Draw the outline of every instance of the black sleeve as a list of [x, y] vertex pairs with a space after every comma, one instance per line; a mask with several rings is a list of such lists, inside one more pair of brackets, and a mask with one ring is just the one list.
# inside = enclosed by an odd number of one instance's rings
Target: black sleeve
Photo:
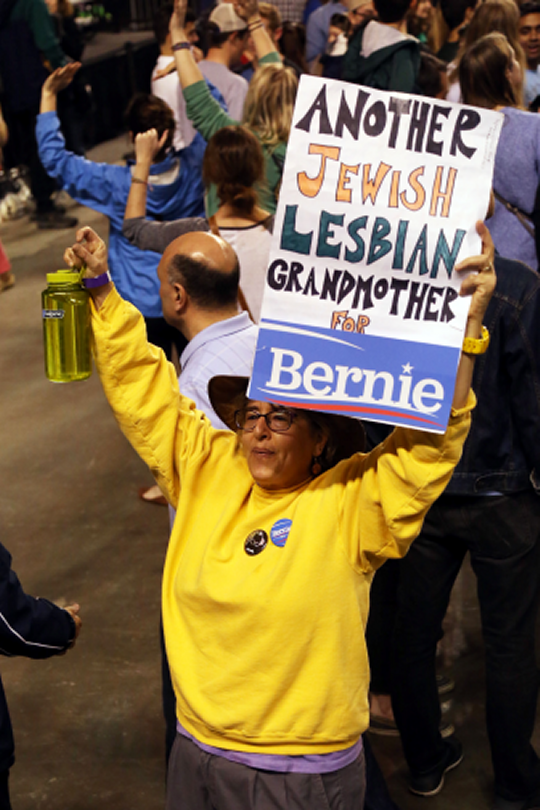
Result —
[[45, 658], [64, 652], [75, 638], [75, 622], [68, 612], [45, 599], [35, 598], [25, 593], [15, 573], [11, 568], [11, 556], [4, 546], [0, 543], [0, 653], [7, 655], [20, 655], [36, 659]]

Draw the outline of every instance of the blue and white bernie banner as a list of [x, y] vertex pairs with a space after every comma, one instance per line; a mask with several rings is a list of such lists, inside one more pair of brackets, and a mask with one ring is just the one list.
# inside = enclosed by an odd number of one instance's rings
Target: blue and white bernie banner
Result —
[[252, 399], [275, 402], [443, 433], [448, 420], [469, 302], [458, 294], [462, 278], [454, 270], [455, 263], [482, 251], [474, 223], [485, 218], [491, 187], [495, 152], [503, 118], [500, 113], [404, 94], [378, 91], [347, 83], [303, 76], [300, 84], [286, 160], [268, 268], [256, 355], [249, 393]]

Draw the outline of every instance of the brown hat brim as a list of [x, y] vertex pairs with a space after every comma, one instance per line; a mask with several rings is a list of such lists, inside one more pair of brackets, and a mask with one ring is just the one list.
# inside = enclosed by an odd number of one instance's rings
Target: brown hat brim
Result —
[[[315, 411], [306, 409], [305, 413], [327, 430], [332, 448], [332, 458], [328, 460], [331, 466], [357, 452], [363, 452], [365, 448], [365, 432], [361, 421], [354, 418], [332, 414], [322, 411]], [[219, 375], [210, 379], [208, 386], [209, 397], [213, 408], [220, 419], [233, 431], [237, 430], [234, 417], [236, 411], [243, 407], [249, 382], [247, 377]]]
[[210, 378], [208, 385], [208, 390], [210, 401], [215, 412], [218, 416], [231, 430], [236, 431], [236, 426], [234, 418], [235, 412], [243, 406], [246, 398], [246, 393], [249, 381], [249, 377], [220, 375]]

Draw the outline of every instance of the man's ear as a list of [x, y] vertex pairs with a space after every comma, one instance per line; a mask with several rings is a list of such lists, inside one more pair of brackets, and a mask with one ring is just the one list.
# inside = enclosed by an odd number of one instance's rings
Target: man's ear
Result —
[[173, 293], [174, 307], [177, 314], [182, 314], [185, 310], [188, 300], [186, 290], [180, 283], [176, 282], [171, 285], [173, 289]]
[[273, 35], [273, 38], [276, 44], [282, 37], [283, 30], [282, 26], [279, 26], [275, 31]]

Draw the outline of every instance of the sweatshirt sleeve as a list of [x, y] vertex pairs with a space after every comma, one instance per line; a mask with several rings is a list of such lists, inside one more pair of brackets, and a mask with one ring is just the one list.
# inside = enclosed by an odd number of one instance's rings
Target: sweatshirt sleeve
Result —
[[214, 133], [226, 126], [239, 124], [222, 109], [220, 105], [212, 96], [206, 81], [202, 80], [183, 89], [186, 106], [187, 116], [206, 141], [210, 139]]
[[458, 411], [453, 410], [445, 434], [439, 434], [405, 428], [396, 428], [387, 439], [367, 455], [358, 454], [345, 462], [342, 471], [339, 464], [336, 470], [344, 482], [341, 492], [340, 512], [342, 528], [341, 533], [347, 556], [355, 569], [365, 572], [376, 570], [386, 559], [403, 557], [421, 530], [425, 516], [433, 503], [444, 491], [461, 456], [462, 448], [469, 431], [471, 420], [470, 412], [475, 406], [477, 400], [471, 390], [466, 406]]
[[[209, 455], [215, 434], [227, 435], [225, 431], [215, 431], [203, 413], [197, 410], [194, 403], [179, 392], [176, 370], [166, 359], [163, 351], [147, 341], [143, 317], [135, 307], [121, 298], [113, 287], [98, 312], [91, 304], [94, 359], [105, 393], [119, 426], [136, 451], [148, 466], [171, 505], [176, 509], [180, 490], [180, 470], [189, 467], [191, 471], [199, 464], [203, 464]], [[236, 437], [232, 433], [227, 439], [234, 442]]]
[[24, 656], [36, 659], [45, 658], [60, 654], [67, 650], [75, 638], [75, 622], [68, 612], [45, 599], [35, 598], [25, 593], [15, 573], [11, 568], [11, 555], [0, 543], [0, 652], [6, 655], [17, 656]]
[[187, 233], [195, 231], [209, 232], [209, 226], [206, 219], [199, 217], [194, 217], [177, 220], [170, 222], [160, 222], [149, 220], [143, 217], [137, 217], [124, 220], [122, 231], [125, 238], [132, 244], [142, 250], [149, 250], [159, 253], [163, 253], [169, 244], [175, 239]]

